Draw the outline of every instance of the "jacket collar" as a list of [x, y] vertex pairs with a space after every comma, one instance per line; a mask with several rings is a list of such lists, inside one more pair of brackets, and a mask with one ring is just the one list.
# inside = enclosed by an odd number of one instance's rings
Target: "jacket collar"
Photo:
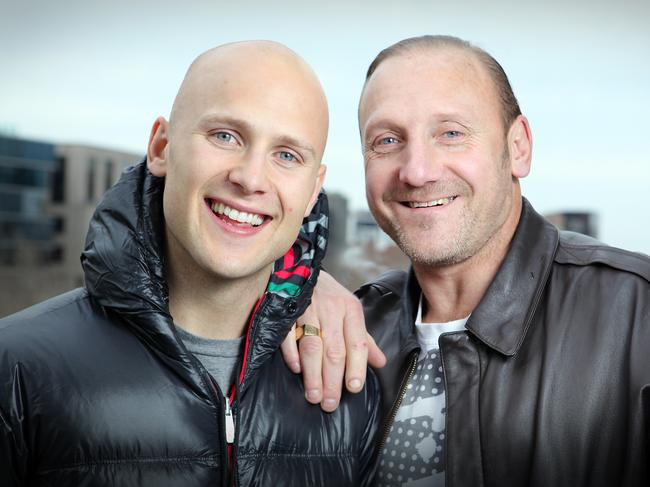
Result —
[[[522, 210], [520, 220], [507, 254], [496, 275], [476, 309], [472, 313], [466, 327], [473, 335], [489, 347], [506, 356], [513, 356], [518, 352], [532, 321], [550, 273], [559, 241], [559, 231], [534, 210], [532, 206], [526, 199], [522, 197]], [[408, 323], [412, 328], [419, 303], [421, 291], [414, 274], [411, 269], [406, 285], [407, 287], [405, 295], [409, 298], [403, 300], [404, 312], [409, 318]]]
[[[153, 176], [143, 161], [124, 172], [116, 185], [107, 192], [92, 217], [81, 259], [84, 271], [86, 288], [95, 301], [111, 312], [118, 313], [141, 339], [174, 362], [191, 362], [185, 349], [176, 337], [168, 306], [168, 289], [165, 276], [164, 255], [164, 219], [162, 205], [164, 179]], [[301, 315], [309, 300], [326, 247], [328, 234], [327, 199], [322, 192], [312, 213], [304, 220], [298, 238], [287, 254], [276, 261], [266, 294], [267, 300], [272, 304], [259, 307], [264, 317], [264, 326], [260, 332], [260, 344], [255, 346], [255, 351], [259, 353], [275, 351], [286, 335], [291, 325], [290, 318]]]
[[559, 233], [557, 229], [534, 210], [527, 199], [523, 198], [522, 211], [519, 223], [508, 252], [495, 277], [483, 298], [468, 320], [467, 327], [476, 337], [495, 350], [507, 356], [514, 356], [518, 351], [532, 322], [550, 273], [559, 241]]

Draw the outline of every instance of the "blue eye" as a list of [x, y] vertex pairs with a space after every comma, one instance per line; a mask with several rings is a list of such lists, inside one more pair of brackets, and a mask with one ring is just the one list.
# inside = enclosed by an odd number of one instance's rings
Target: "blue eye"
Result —
[[297, 159], [294, 155], [289, 152], [285, 151], [280, 151], [279, 154], [279, 158], [284, 161], [289, 162], [295, 162], [298, 160]]
[[387, 137], [380, 139], [379, 142], [380, 145], [389, 145], [397, 143], [399, 141], [394, 137]]
[[216, 138], [221, 141], [227, 143], [232, 143], [235, 139], [233, 135], [227, 132], [217, 132], [215, 135]]
[[453, 130], [449, 130], [449, 131], [444, 132], [445, 137], [450, 138], [455, 138], [460, 136], [461, 135], [460, 131]]

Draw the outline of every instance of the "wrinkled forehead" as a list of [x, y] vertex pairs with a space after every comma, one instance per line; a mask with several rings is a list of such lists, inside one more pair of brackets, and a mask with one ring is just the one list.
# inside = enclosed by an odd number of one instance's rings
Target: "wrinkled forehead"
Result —
[[498, 110], [498, 105], [494, 105], [496, 98], [496, 92], [492, 80], [486, 70], [473, 53], [455, 48], [439, 48], [437, 49], [419, 49], [389, 57], [382, 62], [366, 82], [361, 95], [359, 107], [359, 122], [362, 130], [369, 118], [376, 116], [379, 112], [409, 109], [418, 110], [437, 108], [444, 110], [477, 111], [489, 108], [481, 105], [488, 103]]

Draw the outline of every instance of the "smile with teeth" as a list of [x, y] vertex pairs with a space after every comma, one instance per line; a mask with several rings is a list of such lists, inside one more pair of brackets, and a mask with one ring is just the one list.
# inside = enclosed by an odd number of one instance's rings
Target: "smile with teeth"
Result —
[[436, 200], [425, 202], [415, 202], [411, 201], [407, 203], [412, 208], [424, 208], [429, 207], [440, 206], [448, 204], [457, 198], [455, 196], [448, 197], [442, 198]]
[[261, 225], [264, 221], [264, 216], [257, 214], [236, 210], [220, 202], [213, 202], [210, 207], [214, 213], [218, 215], [223, 215], [230, 219], [243, 224], [249, 224], [255, 227]]

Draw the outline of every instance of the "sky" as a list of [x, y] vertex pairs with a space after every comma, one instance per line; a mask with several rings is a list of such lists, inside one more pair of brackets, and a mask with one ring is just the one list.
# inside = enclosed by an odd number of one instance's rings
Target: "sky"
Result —
[[330, 103], [330, 134], [324, 161], [328, 167], [326, 189], [346, 194], [353, 209], [366, 208], [362, 159], [355, 113], [366, 67], [380, 50], [403, 38], [430, 33], [461, 36], [489, 52], [503, 65], [534, 135], [532, 174], [522, 181], [523, 193], [542, 214], [560, 211], [593, 211], [598, 217], [599, 238], [610, 244], [650, 254], [650, 135], [650, 4], [647, 0], [535, 2], [505, 0], [444, 2], [431, 0], [371, 1], [191, 1], [77, 1], [55, 2], [39, 0], [21, 2], [0, 0], [0, 133], [58, 143], [78, 143], [143, 153], [152, 123], [158, 115], [168, 116], [176, 91], [190, 62], [202, 51], [225, 42], [253, 39], [270, 39], [286, 44], [309, 62], [321, 79]]

